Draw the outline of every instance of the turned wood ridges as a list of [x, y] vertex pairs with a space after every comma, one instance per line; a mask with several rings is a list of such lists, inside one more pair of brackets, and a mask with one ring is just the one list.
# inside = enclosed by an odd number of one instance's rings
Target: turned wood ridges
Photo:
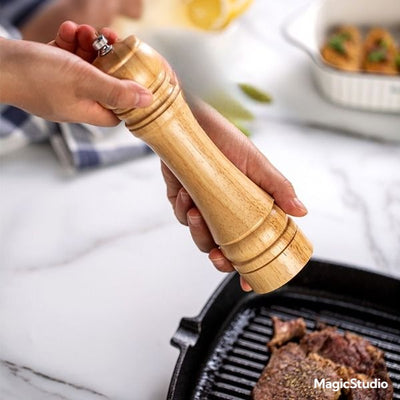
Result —
[[117, 78], [134, 80], [152, 91], [155, 101], [145, 109], [113, 110], [133, 134], [147, 143], [160, 157], [173, 172], [183, 185], [204, 217], [215, 240], [224, 254], [257, 293], [265, 293], [280, 287], [296, 275], [310, 259], [313, 247], [294, 222], [274, 203], [273, 199], [236, 168], [220, 151], [201, 128], [192, 114], [182, 95], [180, 87], [157, 53], [133, 35], [121, 42], [114, 43], [112, 50], [94, 60], [94, 65], [105, 72]]

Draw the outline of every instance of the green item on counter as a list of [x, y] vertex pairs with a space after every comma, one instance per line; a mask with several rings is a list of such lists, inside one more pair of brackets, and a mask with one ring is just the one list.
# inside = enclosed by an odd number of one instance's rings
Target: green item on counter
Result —
[[247, 136], [250, 136], [250, 132], [244, 125], [246, 122], [254, 120], [254, 115], [245, 107], [241, 103], [241, 102], [235, 99], [227, 92], [214, 93], [214, 94], [205, 100], [227, 119]]
[[245, 120], [250, 121], [254, 119], [254, 115], [245, 107], [237, 100], [232, 97], [228, 92], [222, 92], [217, 94], [215, 92], [213, 95], [206, 98], [204, 100], [216, 109], [220, 113], [225, 117], [230, 120]]
[[369, 53], [368, 56], [368, 61], [373, 62], [381, 62], [386, 60], [386, 52], [387, 51], [379, 49], [381, 50], [375, 50]]
[[257, 88], [252, 85], [244, 83], [239, 83], [239, 87], [242, 91], [244, 93], [249, 97], [254, 100], [263, 103], [271, 103], [272, 101], [272, 97], [267, 93]]

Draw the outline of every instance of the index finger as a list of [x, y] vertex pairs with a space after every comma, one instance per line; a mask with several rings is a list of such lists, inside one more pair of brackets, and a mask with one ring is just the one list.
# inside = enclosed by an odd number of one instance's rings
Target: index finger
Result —
[[77, 24], [71, 21], [64, 21], [60, 26], [57, 33], [54, 43], [57, 47], [70, 52], [75, 53], [76, 47], [77, 46], [76, 33], [78, 28]]
[[97, 54], [92, 45], [94, 40], [98, 37], [98, 33], [94, 28], [89, 25], [80, 25], [77, 29], [77, 40], [76, 55], [77, 55], [86, 61], [91, 62], [96, 58]]

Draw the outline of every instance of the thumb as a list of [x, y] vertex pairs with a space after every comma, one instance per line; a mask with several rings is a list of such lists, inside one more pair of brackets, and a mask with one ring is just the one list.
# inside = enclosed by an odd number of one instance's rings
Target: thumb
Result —
[[94, 67], [89, 65], [92, 71], [92, 77], [84, 79], [82, 88], [86, 96], [95, 101], [108, 106], [111, 108], [139, 108], [149, 106], [152, 102], [152, 93], [148, 90], [134, 81], [126, 80], [121, 80], [108, 75]]

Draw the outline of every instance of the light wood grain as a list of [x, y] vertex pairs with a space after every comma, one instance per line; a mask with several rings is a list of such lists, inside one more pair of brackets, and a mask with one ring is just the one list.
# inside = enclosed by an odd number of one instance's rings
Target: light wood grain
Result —
[[122, 79], [132, 79], [150, 89], [154, 95], [154, 103], [145, 109], [113, 110], [134, 135], [145, 141], [160, 157], [173, 172], [188, 192], [203, 216], [215, 241], [225, 255], [256, 292], [263, 293], [271, 291], [283, 285], [298, 273], [309, 260], [312, 253], [312, 245], [297, 227], [295, 223], [276, 205], [271, 197], [236, 168], [215, 145], [199, 125], [190, 110], [172, 73], [157, 53], [133, 35], [121, 42], [116, 43], [113, 50], [105, 56], [96, 58], [94, 65], [109, 74]]

